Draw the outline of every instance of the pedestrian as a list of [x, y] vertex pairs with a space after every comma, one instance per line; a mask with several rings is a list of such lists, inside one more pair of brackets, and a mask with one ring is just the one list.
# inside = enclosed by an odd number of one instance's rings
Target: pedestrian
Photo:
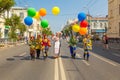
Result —
[[46, 58], [48, 55], [48, 51], [50, 46], [51, 48], [51, 43], [46, 34], [45, 36], [44, 34], [42, 42], [43, 50], [44, 54], [45, 52], [44, 57]]
[[39, 35], [37, 35], [36, 44], [36, 52], [37, 54], [36, 59], [39, 59], [42, 47], [42, 37]]
[[60, 49], [60, 42], [59, 33], [56, 33], [56, 37], [55, 35], [52, 39], [54, 40], [54, 51], [55, 55], [54, 58], [58, 58], [59, 57]]
[[30, 39], [29, 45], [30, 47], [30, 52], [31, 60], [35, 60], [35, 48], [36, 44], [34, 36], [33, 35]]
[[105, 49], [109, 49], [108, 44], [108, 38], [107, 34], [104, 34], [102, 39], [104, 46]]
[[74, 59], [75, 59], [76, 53], [77, 42], [77, 38], [76, 40], [75, 36], [71, 36], [69, 42], [68, 42], [70, 50], [71, 57]]
[[[90, 36], [91, 35], [85, 35], [83, 39], [83, 44], [84, 52], [83, 56], [85, 61], [86, 59], [88, 62], [89, 59], [89, 55], [90, 57], [89, 51], [92, 50], [92, 42]], [[87, 55], [87, 60], [86, 58]]]

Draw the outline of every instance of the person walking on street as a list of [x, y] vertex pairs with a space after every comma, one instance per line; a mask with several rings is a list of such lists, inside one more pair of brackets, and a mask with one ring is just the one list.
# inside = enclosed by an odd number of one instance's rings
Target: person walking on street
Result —
[[71, 56], [74, 60], [75, 59], [76, 53], [77, 40], [76, 40], [75, 36], [71, 36], [69, 42], [68, 42], [70, 50]]
[[[88, 62], [89, 58], [90, 54], [89, 55], [89, 50], [92, 50], [92, 42], [90, 36], [91, 35], [85, 35], [83, 39], [83, 44], [84, 52], [83, 57], [85, 61], [85, 58]], [[86, 58], [87, 55], [87, 60]]]
[[108, 44], [108, 36], [105, 34], [104, 34], [102, 39], [103, 41], [104, 47], [105, 49], [109, 49]]
[[36, 52], [37, 54], [36, 59], [39, 59], [41, 51], [42, 45], [42, 39], [40, 35], [38, 35], [36, 41]]
[[48, 55], [48, 51], [50, 46], [51, 48], [51, 43], [49, 39], [48, 39], [46, 35], [43, 36], [42, 45], [44, 48], [43, 52], [45, 53], [44, 56], [45, 57], [49, 56]]
[[29, 45], [30, 47], [30, 52], [31, 60], [35, 60], [35, 48], [36, 44], [34, 36], [33, 35], [30, 39]]
[[55, 35], [52, 39], [54, 40], [54, 51], [55, 55], [54, 58], [58, 58], [59, 57], [60, 47], [60, 42], [59, 33], [56, 33], [56, 37]]

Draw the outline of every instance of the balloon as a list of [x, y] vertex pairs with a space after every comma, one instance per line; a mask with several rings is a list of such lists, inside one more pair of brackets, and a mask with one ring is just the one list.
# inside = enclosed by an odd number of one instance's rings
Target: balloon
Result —
[[40, 16], [44, 16], [48, 13], [47, 12], [45, 8], [41, 8], [39, 11]]
[[60, 11], [59, 7], [56, 6], [52, 8], [52, 12], [54, 15], [58, 15], [60, 12]]
[[80, 21], [80, 26], [86, 28], [88, 26], [88, 22], [84, 20], [81, 22]]
[[86, 33], [88, 32], [87, 28], [80, 28], [79, 33], [82, 35], [88, 34]]
[[75, 32], [79, 32], [80, 28], [80, 26], [76, 24], [72, 26], [72, 30]]
[[86, 18], [86, 14], [82, 12], [78, 14], [78, 20], [81, 21], [85, 20]]
[[41, 23], [42, 28], [47, 28], [49, 24], [47, 20], [42, 20]]
[[24, 20], [24, 23], [29, 26], [32, 25], [33, 21], [34, 20], [30, 17], [26, 17]]
[[40, 16], [38, 12], [35, 13], [37, 14], [33, 17], [38, 20], [40, 19]]
[[33, 8], [28, 8], [27, 12], [28, 14], [28, 16], [33, 17], [36, 15], [36, 10]]

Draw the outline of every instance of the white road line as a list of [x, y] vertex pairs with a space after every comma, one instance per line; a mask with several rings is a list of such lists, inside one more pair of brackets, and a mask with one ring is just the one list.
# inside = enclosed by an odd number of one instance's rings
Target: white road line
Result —
[[58, 63], [58, 59], [55, 59], [55, 68], [54, 72], [55, 70], [54, 75], [54, 80], [59, 80], [59, 76]]
[[18, 56], [23, 56], [27, 53], [25, 52], [21, 54]]
[[[108, 59], [96, 54], [92, 52], [90, 52], [90, 54], [97, 58], [101, 60], [114, 66], [116, 66], [118, 65], [114, 62]], [[79, 48], [79, 49], [83, 51], [83, 49]]]
[[87, 66], [91, 66], [90, 65], [87, 61], [83, 60], [82, 60]]
[[107, 59], [97, 55], [91, 52], [90, 54], [94, 56], [95, 57], [99, 58], [101, 60], [110, 64], [114, 66], [116, 66], [118, 65], [113, 62]]
[[[87, 61], [83, 60], [82, 60], [87, 66], [91, 66], [90, 65]], [[80, 57], [81, 58], [82, 58], [80, 54], [76, 54], [76, 56]]]
[[61, 80], [66, 80], [65, 72], [64, 69], [61, 57], [59, 57], [60, 68], [61, 74]]

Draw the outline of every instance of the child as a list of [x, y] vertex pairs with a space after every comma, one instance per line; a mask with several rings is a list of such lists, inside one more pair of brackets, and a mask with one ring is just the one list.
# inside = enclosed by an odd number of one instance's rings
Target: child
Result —
[[34, 37], [31, 37], [29, 44], [30, 46], [30, 52], [31, 60], [34, 60], [35, 58], [35, 41]]
[[[87, 34], [83, 40], [84, 51], [84, 55], [83, 56], [85, 61], [85, 58], [88, 62], [89, 59], [89, 55], [90, 57], [89, 52], [89, 50], [92, 50], [92, 42], [91, 42], [89, 34], [88, 36]], [[86, 58], [87, 55], [87, 60]]]

